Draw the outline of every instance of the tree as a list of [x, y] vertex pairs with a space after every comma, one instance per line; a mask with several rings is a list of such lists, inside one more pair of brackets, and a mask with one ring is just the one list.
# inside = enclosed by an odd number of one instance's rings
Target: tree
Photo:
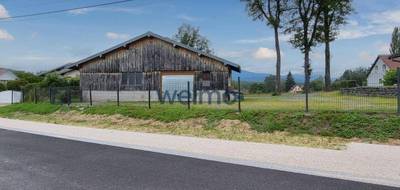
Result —
[[293, 35], [289, 41], [295, 48], [299, 48], [304, 55], [304, 64], [305, 82], [306, 104], [306, 112], [308, 112], [308, 96], [310, 80], [311, 71], [310, 64], [310, 53], [312, 49], [317, 43], [317, 38], [321, 33], [321, 27], [319, 27], [321, 23], [321, 16], [320, 0], [293, 0], [292, 3], [293, 8], [290, 13], [291, 18], [289, 22], [289, 27], [284, 32]]
[[253, 18], [253, 20], [257, 20], [266, 21], [266, 24], [272, 27], [274, 31], [275, 42], [276, 58], [277, 56], [276, 63], [276, 75], [275, 92], [279, 95], [281, 89], [280, 85], [281, 73], [280, 75], [281, 69], [281, 55], [279, 37], [279, 28], [281, 28], [281, 22], [283, 15], [288, 9], [288, 0], [240, 0], [246, 3], [246, 9], [249, 16]]
[[264, 84], [260, 83], [252, 83], [249, 88], [249, 93], [256, 94], [261, 93], [265, 93], [266, 91], [265, 92], [265, 88]]
[[339, 33], [340, 26], [346, 24], [346, 18], [353, 10], [352, 6], [351, 4], [352, 0], [322, 0], [320, 6], [322, 10], [321, 16], [322, 18], [322, 26], [323, 30], [319, 38], [320, 41], [325, 44], [325, 90], [329, 91], [331, 87], [331, 79], [330, 70], [331, 65], [330, 42], [334, 41]]
[[19, 78], [18, 79], [26, 81], [28, 83], [37, 83], [43, 80], [43, 77], [35, 75], [35, 74], [29, 72], [19, 71], [15, 71], [15, 75]]
[[390, 70], [384, 75], [383, 84], [386, 86], [392, 86], [396, 84], [397, 84], [397, 70], [393, 69], [391, 70]]
[[296, 83], [293, 77], [291, 72], [289, 72], [287, 76], [287, 78], [285, 82], [285, 90], [288, 91], [294, 86], [296, 85]]
[[392, 40], [390, 46], [390, 53], [393, 55], [400, 55], [400, 29], [399, 27], [395, 27], [393, 32], [392, 35]]
[[1, 83], [0, 84], [0, 92], [6, 90], [6, 88], [5, 84]]
[[318, 78], [312, 81], [311, 81], [310, 85], [312, 90], [315, 91], [319, 91], [323, 90], [324, 86], [324, 79], [322, 76]]
[[369, 69], [368, 68], [364, 68], [360, 67], [352, 70], [351, 69], [345, 70], [343, 74], [335, 81], [333, 85], [335, 88], [336, 89], [341, 88], [345, 88], [358, 86], [362, 86], [367, 83], [367, 78]]
[[182, 24], [178, 29], [178, 31], [174, 36], [173, 38], [181, 43], [189, 46], [206, 53], [211, 53], [213, 52], [211, 48], [209, 47], [210, 45], [210, 41], [205, 37], [201, 35], [200, 36], [200, 31], [199, 27], [194, 27], [188, 24]]
[[54, 73], [50, 73], [46, 75], [43, 80], [39, 83], [40, 87], [58, 87], [75, 86], [79, 86], [79, 78], [77, 78], [63, 77], [58, 74]]
[[276, 77], [274, 75], [270, 75], [266, 77], [264, 81], [265, 89], [266, 92], [268, 93], [273, 92], [275, 91], [276, 81], [275, 82]]
[[6, 84], [8, 90], [13, 90], [18, 91], [22, 89], [23, 87], [24, 86], [29, 83], [25, 82], [27, 81], [16, 79], [18, 80], [12, 80], [7, 82], [7, 86]]

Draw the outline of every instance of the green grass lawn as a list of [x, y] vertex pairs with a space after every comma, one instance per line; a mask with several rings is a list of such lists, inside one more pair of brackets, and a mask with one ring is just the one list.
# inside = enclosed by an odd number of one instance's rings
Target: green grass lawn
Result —
[[[350, 96], [343, 95], [338, 92], [317, 92], [309, 94], [309, 107], [310, 111], [351, 111], [374, 112], [395, 113], [397, 110], [397, 99], [393, 97], [392, 98], [380, 97], [372, 97]], [[301, 111], [305, 110], [305, 94], [299, 94], [295, 95], [286, 93], [279, 96], [273, 96], [270, 94], [253, 94], [245, 95], [245, 101], [242, 102], [242, 110], [266, 110], [289, 111]], [[213, 106], [233, 109], [237, 109], [237, 104], [230, 105], [215, 105]]]

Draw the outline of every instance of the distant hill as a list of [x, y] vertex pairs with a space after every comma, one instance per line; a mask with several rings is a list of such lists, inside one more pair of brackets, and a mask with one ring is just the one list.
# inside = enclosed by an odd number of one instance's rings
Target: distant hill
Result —
[[[241, 80], [241, 81], [252, 82], [263, 82], [266, 77], [271, 75], [272, 74], [264, 73], [258, 73], [244, 70], [243, 69], [241, 73], [233, 72], [233, 76], [232, 74], [233, 80], [237, 80], [238, 76], [240, 76]], [[293, 74], [293, 77], [297, 84], [298, 83], [304, 83], [304, 75], [300, 74]], [[312, 75], [310, 80], [314, 80], [320, 76], [321, 75]], [[285, 80], [286, 78], [286, 74], [282, 76], [282, 80]]]
[[233, 80], [238, 80], [236, 79], [240, 76], [241, 81], [254, 82], [260, 82], [264, 81], [265, 78], [271, 74], [262, 73], [258, 73], [242, 70], [241, 73], [233, 72], [233, 76], [232, 74]]

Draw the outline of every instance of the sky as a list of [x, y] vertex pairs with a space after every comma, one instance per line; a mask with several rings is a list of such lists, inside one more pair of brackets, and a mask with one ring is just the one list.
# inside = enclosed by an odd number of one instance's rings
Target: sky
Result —
[[[211, 42], [211, 46], [217, 56], [227, 59], [240, 65], [243, 70], [261, 73], [275, 73], [275, 56], [273, 31], [261, 21], [254, 21], [247, 15], [244, 4], [238, 0], [139, 0], [121, 4], [26, 18], [4, 20], [0, 21], [0, 67], [33, 72], [38, 72], [48, 70], [70, 62], [75, 62], [112, 46], [149, 31], [168, 37], [172, 37], [180, 25], [184, 23], [199, 27], [201, 34], [207, 37]], [[341, 27], [338, 39], [332, 43], [332, 76], [339, 77], [345, 69], [351, 69], [359, 67], [369, 67], [373, 62], [378, 54], [385, 54], [389, 53], [391, 34], [395, 26], [400, 26], [400, 5], [399, 0], [352, 0], [355, 11], [349, 18], [347, 25]], [[113, 0], [0, 0], [0, 18], [95, 4], [109, 2]], [[282, 76], [289, 72], [300, 74], [303, 72], [303, 56], [298, 49], [293, 48], [287, 41], [290, 37], [281, 33], [282, 67]], [[318, 45], [311, 54], [313, 73], [324, 75], [324, 46]]]

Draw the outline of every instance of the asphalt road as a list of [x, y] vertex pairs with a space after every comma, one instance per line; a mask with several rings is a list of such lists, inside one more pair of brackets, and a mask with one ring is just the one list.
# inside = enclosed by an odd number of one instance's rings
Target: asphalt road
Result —
[[325, 190], [334, 189], [358, 189], [362, 190], [375, 189], [397, 189], [395, 188], [329, 178], [243, 166], [163, 154], [96, 144], [62, 139], [17, 132], [0, 129], [0, 190], [18, 190], [73, 189], [168, 189], [240, 189], [286, 190], [301, 189], [308, 190], [321, 189]]

